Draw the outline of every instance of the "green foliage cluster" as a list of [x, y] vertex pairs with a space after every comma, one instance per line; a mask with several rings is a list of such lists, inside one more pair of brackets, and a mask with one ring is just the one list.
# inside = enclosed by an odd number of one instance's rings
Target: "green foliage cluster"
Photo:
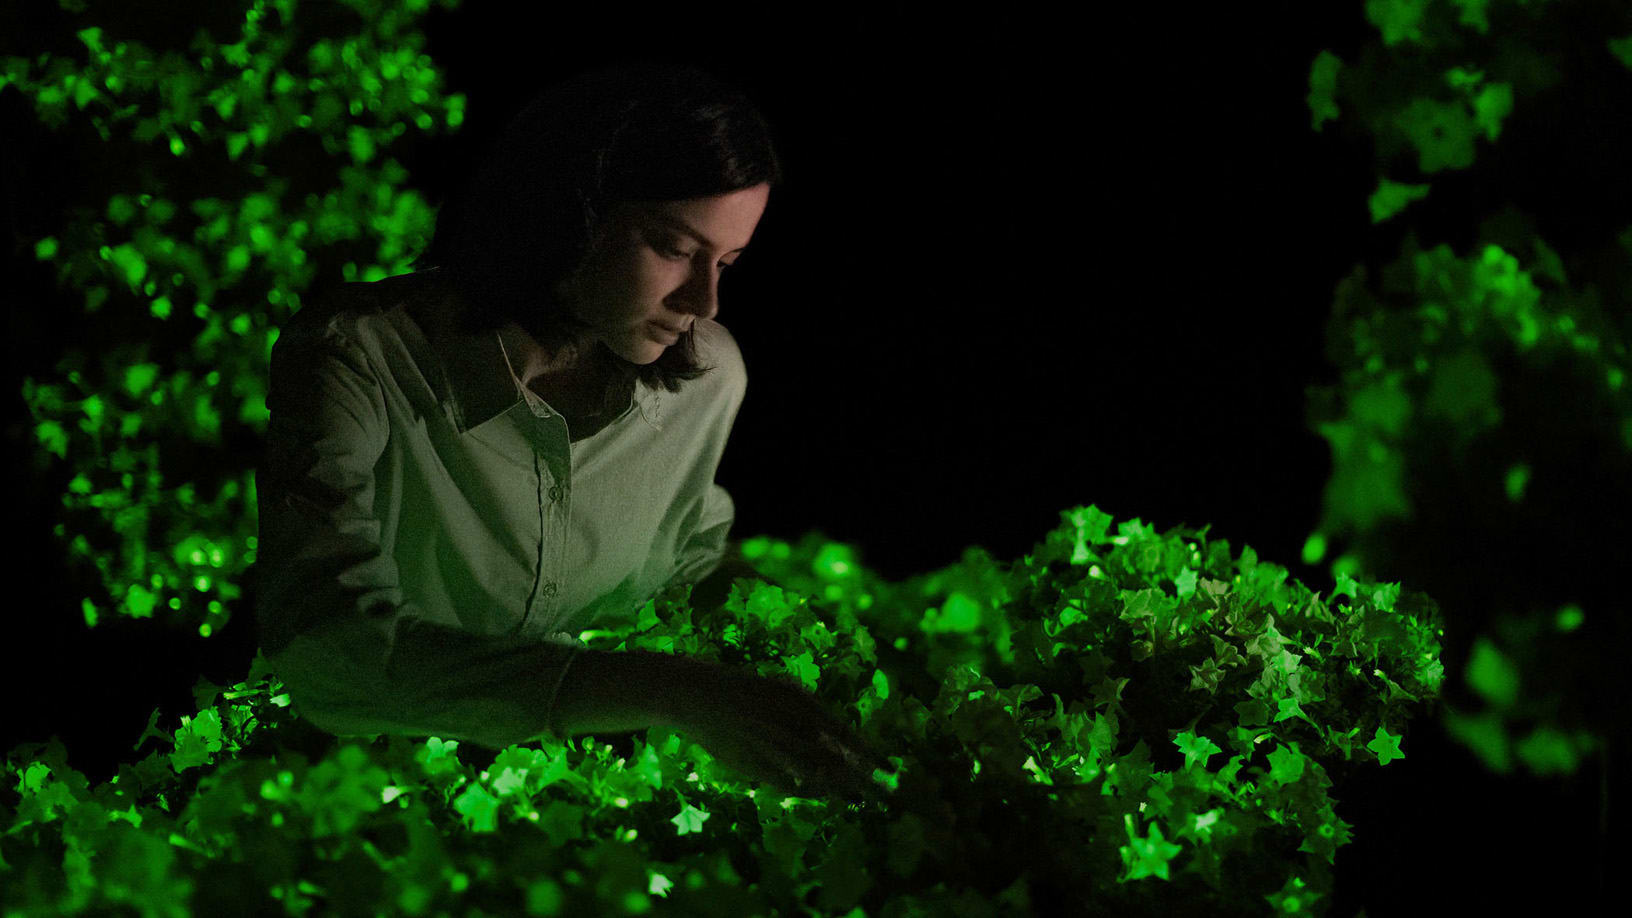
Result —
[[253, 473], [240, 465], [209, 460], [229, 447], [244, 453], [265, 434], [269, 355], [278, 331], [323, 264], [342, 264], [345, 281], [367, 280], [400, 274], [428, 241], [435, 214], [389, 151], [409, 133], [460, 127], [465, 98], [447, 93], [415, 27], [430, 0], [387, 5], [361, 0], [304, 9], [294, 0], [241, 0], [241, 29], [230, 41], [200, 26], [183, 53], [115, 39], [90, 23], [76, 33], [84, 55], [0, 58], [0, 83], [26, 95], [42, 123], [58, 131], [88, 123], [102, 142], [81, 144], [99, 202], [72, 208], [61, 232], [35, 241], [35, 257], [55, 266], [58, 285], [81, 294], [86, 336], [57, 361], [54, 378], [25, 380], [22, 394], [35, 422], [37, 471], [61, 475], [63, 512], [54, 532], [71, 556], [94, 568], [103, 590], [80, 603], [89, 627], [109, 612], [208, 634], [227, 623], [257, 550], [257, 509]]
[[[1524, 511], [1531, 481], [1573, 481], [1592, 489], [1573, 468], [1538, 464], [1525, 435], [1510, 430], [1502, 393], [1536, 388], [1538, 376], [1564, 366], [1575, 390], [1556, 393], [1605, 448], [1632, 458], [1632, 391], [1626, 386], [1632, 308], [1632, 224], [1621, 230], [1595, 259], [1556, 251], [1533, 230], [1528, 217], [1511, 209], [1486, 219], [1470, 252], [1460, 257], [1445, 243], [1426, 248], [1408, 231], [1399, 257], [1382, 270], [1382, 291], [1374, 292], [1361, 265], [1339, 284], [1327, 332], [1327, 358], [1341, 375], [1338, 385], [1308, 390], [1308, 423], [1331, 447], [1332, 467], [1319, 524], [1306, 543], [1303, 561], [1316, 565], [1338, 546], [1331, 572], [1398, 571], [1409, 559], [1448, 549], [1412, 529], [1414, 520], [1479, 517], [1494, 522]], [[1565, 85], [1571, 75], [1632, 72], [1632, 35], [1591, 36], [1583, 51], [1603, 50], [1602, 61], [1568, 58], [1584, 46], [1565, 39], [1571, 27], [1560, 4], [1545, 0], [1374, 0], [1363, 11], [1379, 35], [1351, 62], [1323, 50], [1311, 64], [1307, 101], [1314, 131], [1330, 122], [1370, 139], [1381, 176], [1368, 204], [1373, 226], [1402, 216], [1429, 197], [1431, 184], [1388, 177], [1412, 169], [1421, 177], [1472, 168], [1481, 142], [1495, 145], [1509, 116], [1533, 116], [1560, 87], [1587, 92], [1598, 88]], [[1445, 711], [1446, 727], [1496, 772], [1509, 773], [1517, 760], [1535, 775], [1569, 774], [1619, 726], [1549, 677], [1590, 656], [1580, 628], [1588, 612], [1559, 584], [1560, 594], [1535, 607], [1503, 608], [1500, 634], [1476, 636], [1463, 678], [1487, 706], [1479, 712]], [[1412, 486], [1440, 468], [1469, 468], [1471, 456], [1502, 467], [1500, 474], [1473, 479], [1479, 495]], [[1536, 571], [1564, 570], [1567, 563], [1543, 537], [1522, 549]], [[1485, 610], [1448, 610], [1452, 619], [1471, 620]], [[1418, 588], [1449, 593], [1449, 583], [1422, 582]]]
[[[0, 85], [23, 93], [52, 130], [88, 125], [103, 143], [86, 149], [106, 199], [71, 209], [62, 231], [34, 241], [36, 258], [55, 266], [60, 285], [79, 292], [88, 330], [109, 329], [108, 339], [68, 350], [49, 379], [25, 379], [22, 395], [35, 420], [37, 468], [61, 481], [63, 512], [53, 531], [69, 554], [94, 569], [102, 588], [79, 603], [88, 626], [110, 612], [209, 635], [228, 621], [258, 546], [253, 472], [207, 458], [264, 435], [267, 362], [277, 332], [323, 263], [341, 263], [345, 280], [372, 280], [402, 272], [426, 240], [434, 216], [389, 151], [411, 131], [458, 130], [466, 100], [446, 92], [416, 27], [430, 0], [394, 5], [348, 0], [316, 13], [292, 0], [239, 0], [242, 15], [236, 35], [201, 26], [183, 54], [109, 36], [89, 21], [76, 33], [84, 53], [0, 58]], [[1352, 276], [1340, 289], [1328, 348], [1345, 375], [1337, 390], [1311, 394], [1311, 422], [1333, 446], [1334, 468], [1322, 521], [1303, 558], [1317, 564], [1337, 540], [1350, 543], [1333, 565], [1334, 575], [1387, 569], [1394, 539], [1380, 527], [1414, 511], [1401, 483], [1427, 459], [1421, 448], [1445, 430], [1458, 448], [1476, 448], [1500, 426], [1501, 349], [1510, 348], [1536, 363], [1564, 357], [1590, 366], [1614, 407], [1614, 439], [1632, 450], [1632, 411], [1624, 386], [1627, 330], [1605, 320], [1621, 312], [1592, 286], [1569, 293], [1562, 258], [1537, 238], [1508, 236], [1459, 259], [1445, 246], [1405, 253], [1390, 271], [1393, 296], [1383, 303]], [[1540, 0], [1396, 0], [1363, 6], [1380, 39], [1351, 63], [1323, 51], [1310, 67], [1308, 102], [1315, 131], [1330, 122], [1367, 131], [1385, 163], [1408, 157], [1422, 176], [1471, 167], [1479, 143], [1496, 144], [1508, 119], [1564, 79], [1563, 43], [1547, 39], [1556, 4]], [[1525, 741], [1487, 720], [1461, 722], [1467, 731], [1493, 736], [1480, 752], [1496, 768], [1516, 755], [1533, 769], [1572, 768], [1585, 744], [1535, 739], [1579, 734], [1538, 720]], [[1370, 203], [1373, 224], [1395, 218], [1428, 197], [1430, 185], [1381, 176]], [[1540, 470], [1515, 455], [1501, 487], [1516, 502]], [[1605, 53], [1632, 70], [1632, 35], [1604, 37]], [[1584, 611], [1561, 601], [1549, 614], [1564, 632]], [[1519, 670], [1546, 668], [1509, 643], [1505, 651]], [[1552, 279], [1560, 294], [1536, 288], [1531, 275]], [[1486, 659], [1509, 658], [1488, 639]], [[1632, 226], [1618, 244], [1632, 258]], [[1506, 717], [1511, 706], [1478, 715]]]
[[[1339, 386], [1310, 392], [1310, 423], [1333, 447], [1333, 477], [1303, 560], [1318, 564], [1338, 542], [1334, 595], [1323, 602], [1274, 566], [1183, 529], [1165, 534], [1077, 509], [1035, 554], [1005, 568], [975, 550], [958, 566], [897, 586], [870, 577], [843, 545], [747, 542], [750, 561], [821, 605], [761, 584], [706, 618], [672, 594], [653, 601], [632, 628], [586, 636], [595, 646], [677, 652], [793, 676], [849, 715], [898, 766], [895, 801], [884, 812], [766, 796], [716, 768], [706, 751], [674, 733], [510, 747], [482, 768], [458, 744], [391, 737], [324, 744], [259, 669], [232, 689], [200, 685], [199, 710], [172, 732], [147, 726], [160, 748], [93, 789], [56, 744], [13, 749], [0, 782], [0, 866], [6, 916], [123, 907], [145, 914], [373, 912], [504, 914], [640, 912], [1005, 915], [1064, 901], [1175, 912], [1320, 912], [1347, 829], [1327, 792], [1349, 771], [1395, 759], [1408, 720], [1435, 700], [1443, 677], [1433, 603], [1355, 578], [1416, 547], [1387, 526], [1426, 509], [1404, 484], [1443, 453], [1488, 452], [1507, 418], [1499, 397], [1515, 368], [1572, 364], [1609, 442], [1632, 452], [1624, 274], [1584, 279], [1520, 220], [1491, 224], [1466, 258], [1410, 237], [1375, 294], [1360, 270], [1340, 285], [1327, 339]], [[226, 622], [257, 547], [254, 475], [209, 458], [264, 434], [267, 361], [278, 328], [325, 262], [357, 281], [403, 273], [434, 218], [389, 150], [408, 133], [458, 129], [465, 99], [447, 93], [415, 27], [429, 0], [299, 7], [295, 0], [241, 0], [242, 30], [227, 42], [202, 27], [182, 54], [79, 29], [83, 55], [0, 58], [0, 85], [23, 93], [51, 129], [88, 124], [102, 142], [91, 170], [110, 191], [33, 247], [109, 337], [65, 353], [51, 378], [25, 380], [23, 395], [36, 423], [36, 465], [64, 482], [58, 538], [98, 573], [103, 591], [81, 602], [88, 625], [109, 611], [209, 633]], [[1374, 0], [1363, 8], [1381, 38], [1351, 63], [1324, 51], [1310, 67], [1312, 129], [1330, 121], [1368, 133], [1383, 163], [1369, 206], [1373, 225], [1411, 214], [1431, 193], [1417, 178], [1465, 168], [1566, 73], [1546, 0]], [[1588, 724], [1538, 676], [1566, 658], [1587, 610], [1563, 599], [1541, 617], [1518, 609], [1476, 647], [1462, 677], [1490, 706], [1478, 715], [1446, 711], [1446, 724], [1498, 771], [1570, 772], [1613, 724]], [[1530, 481], [1557, 473], [1514, 453], [1491, 499], [1522, 504]], [[1604, 37], [1604, 51], [1632, 71], [1632, 35]], [[1631, 226], [1615, 238], [1617, 265], [1632, 262]]]
[[232, 690], [200, 682], [199, 713], [168, 733], [152, 718], [136, 748], [155, 738], [159, 746], [97, 788], [67, 765], [60, 741], [16, 748], [0, 774], [0, 858], [7, 915], [78, 914], [120, 905], [145, 915], [234, 914], [787, 914], [874, 916], [1063, 914], [1084, 907], [1120, 914], [1324, 914], [1337, 853], [1351, 835], [1329, 792], [1347, 771], [1397, 761], [1408, 722], [1433, 703], [1441, 679], [1435, 607], [1426, 597], [1342, 577], [1337, 594], [1324, 600], [1254, 553], [1181, 527], [1166, 533], [1080, 506], [1020, 562], [1001, 565], [976, 548], [955, 566], [895, 585], [866, 572], [850, 547], [809, 535], [799, 548], [763, 537], [742, 543], [749, 564], [789, 588], [741, 578], [720, 610], [696, 612], [683, 585], [652, 598], [629, 627], [583, 635], [597, 649], [671, 651], [800, 681], [846, 718], [896, 769], [873, 777], [893, 790], [883, 805], [783, 797], [746, 783], [674, 730], [514, 745], [488, 758], [438, 738], [326, 738], [303, 721], [278, 682], [257, 666]]
[[[1310, 389], [1310, 421], [1333, 448], [1333, 476], [1326, 490], [1322, 532], [1346, 538], [1374, 530], [1386, 519], [1412, 517], [1413, 509], [1405, 484], [1411, 459], [1427, 459], [1428, 447], [1447, 449], [1458, 462], [1487, 443], [1485, 435], [1501, 425], [1499, 362], [1516, 355], [1548, 364], [1571, 360], [1594, 365], [1599, 391], [1581, 396], [1609, 404], [1615, 424], [1614, 439], [1632, 453], [1632, 389], [1626, 385], [1627, 367], [1632, 364], [1622, 324], [1594, 285], [1578, 293], [1569, 290], [1560, 258], [1539, 238], [1530, 238], [1535, 253], [1529, 269], [1499, 244], [1486, 244], [1477, 255], [1459, 259], [1446, 244], [1422, 252], [1411, 235], [1400, 258], [1385, 268], [1381, 298], [1368, 291], [1364, 269], [1359, 267], [1339, 284], [1334, 319], [1328, 328], [1327, 357], [1343, 373], [1339, 387]], [[1521, 502], [1533, 470], [1516, 455], [1491, 500]], [[1551, 280], [1557, 292], [1543, 292], [1535, 279]]]

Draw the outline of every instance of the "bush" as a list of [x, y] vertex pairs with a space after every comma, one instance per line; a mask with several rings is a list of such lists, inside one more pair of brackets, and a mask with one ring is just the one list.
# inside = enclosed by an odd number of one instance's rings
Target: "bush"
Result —
[[683, 585], [651, 599], [630, 628], [585, 633], [592, 648], [670, 651], [797, 678], [847, 717], [896, 770], [873, 777], [894, 790], [885, 805], [783, 797], [743, 781], [670, 729], [482, 750], [435, 738], [334, 738], [309, 726], [257, 659], [244, 682], [226, 690], [200, 682], [201, 711], [167, 734], [153, 717], [136, 748], [156, 737], [162, 745], [96, 788], [68, 766], [61, 742], [21, 745], [9, 755], [0, 800], [7, 914], [78, 914], [124, 906], [149, 916], [199, 913], [467, 914], [928, 915], [989, 916], [1098, 910], [1171, 914], [1324, 913], [1337, 851], [1351, 835], [1328, 792], [1349, 771], [1398, 759], [1407, 722], [1436, 700], [1440, 680], [1437, 609], [1429, 598], [1344, 576], [1326, 601], [1288, 578], [1286, 569], [1182, 527], [1161, 535], [1137, 519], [1120, 524], [1091, 506], [1070, 510], [1035, 552], [1006, 565], [973, 548], [958, 565], [899, 584], [884, 584], [859, 565], [848, 548], [811, 534], [798, 548], [763, 538], [743, 543], [746, 560], [788, 588], [739, 579], [722, 609], [696, 613]]

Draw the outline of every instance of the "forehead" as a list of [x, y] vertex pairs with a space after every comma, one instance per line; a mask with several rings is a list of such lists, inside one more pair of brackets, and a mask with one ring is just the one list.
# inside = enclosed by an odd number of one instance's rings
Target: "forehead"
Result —
[[665, 230], [694, 238], [701, 244], [724, 251], [739, 251], [747, 246], [764, 212], [768, 196], [768, 184], [722, 195], [675, 201], [631, 202], [629, 209], [637, 224], [656, 226]]
[[706, 222], [722, 226], [755, 222], [762, 214], [768, 201], [769, 189], [768, 182], [724, 194], [669, 201], [642, 201], [628, 202], [635, 213], [650, 216], [678, 219], [695, 226]]

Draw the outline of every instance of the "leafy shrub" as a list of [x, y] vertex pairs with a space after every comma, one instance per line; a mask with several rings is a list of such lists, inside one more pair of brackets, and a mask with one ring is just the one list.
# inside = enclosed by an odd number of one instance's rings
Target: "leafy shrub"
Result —
[[697, 613], [682, 585], [651, 599], [630, 627], [585, 633], [591, 647], [675, 652], [798, 679], [847, 717], [897, 771], [873, 776], [894, 791], [885, 805], [789, 798], [745, 784], [681, 734], [666, 729], [481, 750], [434, 738], [333, 738], [308, 725], [258, 658], [245, 681], [227, 690], [200, 681], [200, 711], [167, 734], [152, 717], [136, 748], [157, 737], [161, 746], [95, 788], [68, 765], [60, 741], [19, 746], [8, 757], [0, 800], [7, 915], [78, 914], [124, 906], [146, 915], [216, 914], [636, 914], [1003, 915], [1103, 909], [1171, 914], [1322, 913], [1337, 852], [1351, 837], [1328, 792], [1349, 770], [1397, 760], [1407, 722], [1435, 699], [1440, 680], [1436, 606], [1425, 597], [1343, 576], [1329, 601], [1288, 580], [1285, 569], [1181, 527], [1160, 535], [1137, 519], [1120, 524], [1094, 507], [1071, 509], [1035, 552], [1007, 566], [972, 548], [958, 565], [899, 584], [884, 584], [856, 563], [848, 547], [809, 535], [799, 548], [761, 537], [742, 545], [749, 562], [789, 588], [740, 579], [722, 609]]

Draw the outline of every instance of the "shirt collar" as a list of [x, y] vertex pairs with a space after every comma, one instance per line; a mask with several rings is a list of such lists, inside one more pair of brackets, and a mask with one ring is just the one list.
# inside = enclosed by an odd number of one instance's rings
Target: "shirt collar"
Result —
[[[406, 309], [422, 330], [431, 349], [446, 372], [440, 395], [451, 421], [462, 434], [529, 400], [523, 393], [524, 388], [512, 369], [497, 334], [492, 330], [466, 331], [457, 324], [458, 296], [434, 296], [406, 297]], [[631, 401], [647, 423], [660, 431], [660, 393], [636, 380]], [[629, 410], [627, 404], [618, 416]]]

